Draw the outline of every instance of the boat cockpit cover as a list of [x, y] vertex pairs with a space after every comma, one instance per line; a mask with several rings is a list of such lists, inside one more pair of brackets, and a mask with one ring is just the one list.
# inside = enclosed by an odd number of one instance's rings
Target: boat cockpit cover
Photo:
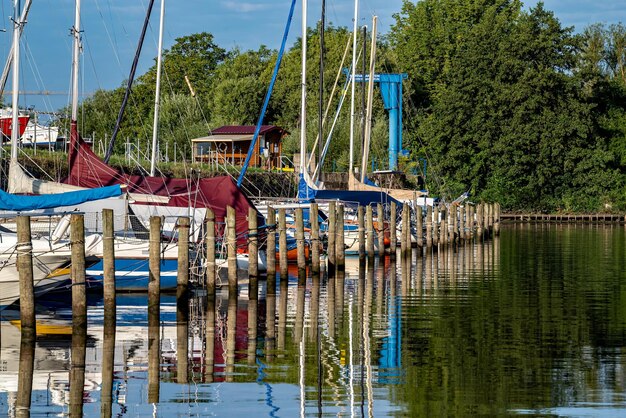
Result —
[[233, 207], [236, 212], [236, 229], [239, 241], [245, 240], [245, 236], [248, 231], [248, 216], [249, 208], [254, 208], [257, 214], [257, 221], [259, 226], [265, 225], [264, 219], [245, 194], [240, 190], [230, 176], [221, 176], [209, 178], [203, 178], [193, 177], [188, 179], [131, 175], [121, 173], [103, 162], [79, 136], [71, 139], [69, 150], [69, 161], [70, 173], [63, 183], [90, 188], [118, 184], [126, 184], [130, 194], [142, 194], [168, 197], [166, 203], [151, 202], [148, 204], [179, 207], [202, 208], [211, 208], [215, 215], [218, 235], [223, 229], [223, 225], [225, 221], [227, 206]]
[[112, 186], [54, 194], [44, 195], [14, 195], [0, 190], [0, 210], [23, 211], [54, 208], [61, 206], [72, 206], [91, 201], [120, 196], [122, 193], [120, 185], [114, 185]]

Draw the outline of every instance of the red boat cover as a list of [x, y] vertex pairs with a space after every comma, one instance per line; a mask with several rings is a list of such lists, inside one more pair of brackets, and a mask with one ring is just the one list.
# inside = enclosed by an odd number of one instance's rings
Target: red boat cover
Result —
[[[160, 206], [203, 208], [211, 208], [215, 215], [216, 223], [221, 223], [222, 227], [215, 227], [221, 236], [226, 215], [227, 206], [233, 207], [236, 212], [236, 229], [239, 242], [245, 241], [245, 236], [248, 230], [247, 220], [249, 208], [254, 208], [253, 204], [248, 198], [236, 185], [231, 177], [225, 176], [187, 179], [133, 175], [123, 174], [104, 163], [91, 149], [78, 134], [76, 129], [71, 129], [69, 152], [69, 175], [63, 183], [90, 188], [99, 187], [117, 184], [126, 184], [130, 193], [148, 194], [169, 197], [169, 202]], [[264, 225], [264, 219], [256, 209], [258, 225]], [[153, 203], [147, 203], [151, 205], [160, 205]]]

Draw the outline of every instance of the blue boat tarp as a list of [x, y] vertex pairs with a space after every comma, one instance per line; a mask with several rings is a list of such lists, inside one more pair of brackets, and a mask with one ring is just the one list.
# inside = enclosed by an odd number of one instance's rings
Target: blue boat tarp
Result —
[[374, 205], [380, 203], [385, 204], [389, 204], [394, 201], [399, 208], [402, 204], [385, 192], [371, 191], [359, 191], [337, 190], [316, 190], [315, 200], [337, 200], [354, 203], [363, 206]]
[[298, 199], [301, 201], [312, 201], [315, 199], [317, 190], [311, 188], [302, 174], [301, 173], [299, 177], [298, 190]]
[[0, 190], [0, 210], [25, 211], [54, 208], [64, 206], [71, 206], [80, 204], [86, 202], [120, 196], [122, 192], [120, 185], [114, 185], [105, 187], [74, 191], [64, 193], [43, 195], [16, 195]]

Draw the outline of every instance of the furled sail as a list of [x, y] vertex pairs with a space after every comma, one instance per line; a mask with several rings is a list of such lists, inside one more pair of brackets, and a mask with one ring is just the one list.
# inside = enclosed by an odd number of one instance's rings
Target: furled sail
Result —
[[122, 192], [120, 185], [110, 186], [92, 189], [72, 191], [63, 193], [39, 195], [15, 195], [0, 190], [0, 210], [24, 211], [53, 208], [61, 206], [71, 206], [95, 200], [106, 199], [106, 198], [120, 196]]

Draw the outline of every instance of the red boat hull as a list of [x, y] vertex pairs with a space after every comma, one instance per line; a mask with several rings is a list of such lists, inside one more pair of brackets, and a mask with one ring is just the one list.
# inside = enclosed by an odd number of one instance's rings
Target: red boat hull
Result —
[[[4, 140], [10, 140], [12, 133], [12, 117], [4, 117], [0, 119], [0, 132], [2, 135]], [[29, 116], [18, 116], [19, 130], [19, 137], [22, 136], [27, 126], [29, 120]]]

